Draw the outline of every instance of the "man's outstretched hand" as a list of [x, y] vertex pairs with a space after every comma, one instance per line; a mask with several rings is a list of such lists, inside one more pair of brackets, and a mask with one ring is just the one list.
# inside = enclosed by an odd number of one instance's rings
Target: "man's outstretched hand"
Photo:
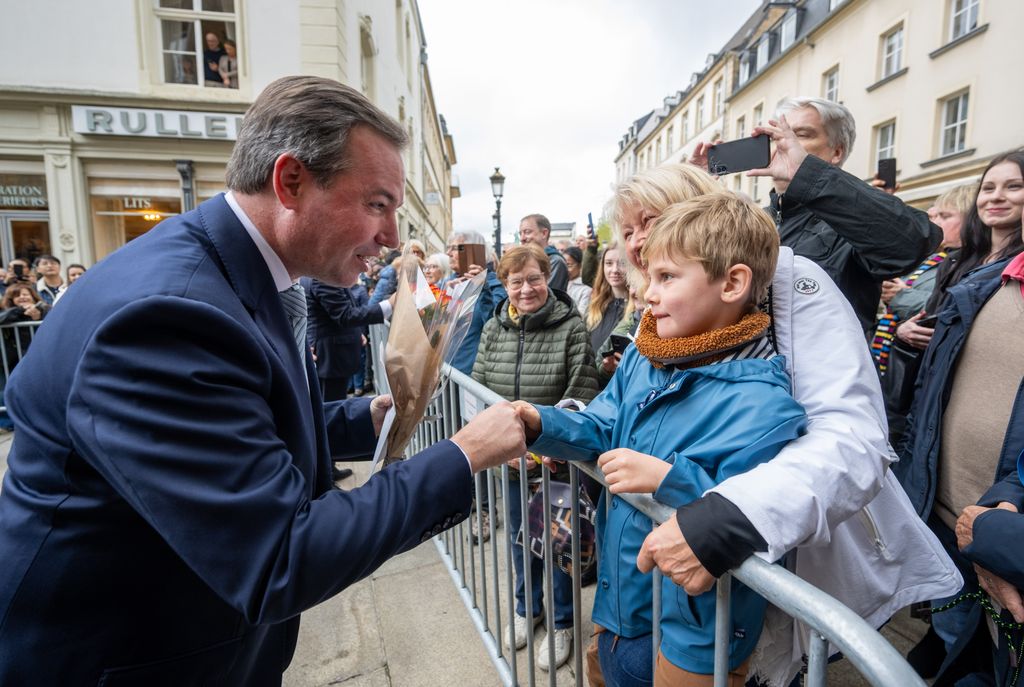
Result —
[[539, 411], [531, 404], [525, 401], [517, 400], [512, 403], [524, 427], [526, 439], [529, 442], [535, 440], [542, 433], [542, 425]]
[[526, 439], [522, 422], [516, 408], [510, 402], [502, 402], [488, 408], [477, 415], [450, 439], [460, 447], [469, 459], [474, 473], [493, 467], [497, 467], [511, 459], [523, 455], [526, 451]]
[[710, 590], [716, 580], [702, 565], [686, 541], [679, 527], [676, 517], [672, 516], [648, 535], [638, 555], [637, 566], [642, 573], [650, 572], [656, 564], [660, 571], [693, 597]]

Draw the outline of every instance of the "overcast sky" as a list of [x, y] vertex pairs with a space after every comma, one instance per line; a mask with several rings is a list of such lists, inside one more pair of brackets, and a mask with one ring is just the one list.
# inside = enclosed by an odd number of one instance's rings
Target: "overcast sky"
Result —
[[507, 178], [502, 208], [503, 240], [510, 241], [521, 217], [538, 211], [554, 222], [577, 222], [580, 231], [590, 210], [598, 221], [614, 180], [614, 161], [619, 141], [634, 119], [661, 105], [663, 97], [683, 88], [704, 63], [708, 53], [717, 52], [759, 4], [757, 0], [652, 0], [419, 0], [436, 103], [454, 139], [462, 198], [453, 200], [454, 228], [478, 230], [490, 239], [495, 206], [488, 179], [497, 165]]

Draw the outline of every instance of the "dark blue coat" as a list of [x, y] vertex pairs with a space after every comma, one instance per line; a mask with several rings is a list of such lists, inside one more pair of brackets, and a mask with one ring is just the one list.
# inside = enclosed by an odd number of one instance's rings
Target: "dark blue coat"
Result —
[[[1009, 260], [1003, 260], [975, 271], [948, 291], [945, 307], [940, 313], [933, 337], [924, 354], [916, 385], [914, 399], [899, 462], [893, 464], [893, 469], [921, 517], [927, 521], [934, 505], [943, 416], [948, 402], [960, 354], [976, 315], [1002, 284], [1001, 274]], [[1024, 449], [1024, 380], [1021, 381], [1011, 414], [993, 482], [997, 483], [1016, 473], [1018, 457]]]
[[365, 288], [360, 285], [346, 288], [332, 286], [304, 277], [301, 281], [306, 291], [308, 315], [307, 342], [315, 349], [317, 376], [324, 379], [349, 377], [359, 370], [361, 362], [362, 337], [367, 325], [381, 323], [384, 319], [380, 305], [368, 303], [369, 297]]
[[16, 430], [0, 501], [0, 685], [278, 685], [294, 650], [299, 614], [373, 571], [390, 556], [410, 548], [458, 520], [469, 510], [472, 481], [464, 456], [454, 443], [443, 441], [411, 461], [392, 466], [350, 493], [331, 488], [331, 455], [366, 455], [375, 442], [366, 400], [322, 404], [309, 355], [301, 361], [270, 273], [261, 255], [221, 195], [192, 211], [168, 220], [91, 268], [45, 322], [7, 386], [7, 402]]

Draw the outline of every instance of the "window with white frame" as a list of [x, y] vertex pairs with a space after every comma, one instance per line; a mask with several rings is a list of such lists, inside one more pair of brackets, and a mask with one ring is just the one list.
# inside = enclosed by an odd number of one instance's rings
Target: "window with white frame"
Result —
[[795, 10], [789, 10], [781, 25], [780, 36], [780, 51], [784, 51], [795, 42], [797, 25], [797, 14]]
[[697, 100], [696, 104], [695, 119], [695, 132], [699, 132], [702, 131], [705, 125], [704, 114], [705, 95], [701, 95]]
[[659, 164], [663, 158], [663, 142], [661, 137], [657, 138], [656, 145], [655, 164]]
[[751, 73], [751, 57], [749, 52], [745, 52], [740, 58], [738, 80], [739, 85], [743, 85], [749, 80]]
[[736, 121], [736, 134], [735, 138], [739, 139], [746, 136], [746, 123], [745, 116], [740, 116]]
[[892, 120], [876, 127], [875, 130], [875, 139], [876, 143], [875, 152], [875, 156], [876, 164], [878, 160], [895, 157], [895, 139], [896, 121]]
[[667, 129], [666, 140], [666, 151], [670, 156], [674, 149], [675, 138], [674, 135], [674, 125], [669, 125]]
[[882, 36], [882, 65], [880, 78], [886, 78], [898, 72], [902, 67], [902, 60], [904, 37], [904, 32], [902, 23]]
[[162, 69], [163, 83], [238, 89], [238, 57], [236, 0], [158, 0], [154, 13], [160, 26]]
[[713, 110], [715, 118], [721, 116], [724, 110], [724, 78], [720, 78], [715, 81], [713, 88]]
[[978, 13], [980, 0], [951, 0], [950, 11], [950, 40], [954, 40], [964, 35], [978, 27]]
[[689, 111], [685, 111], [681, 116], [681, 122], [680, 126], [681, 132], [681, 143], [684, 143], [689, 140]]
[[839, 66], [837, 65], [823, 74], [822, 95], [824, 99], [835, 102], [839, 102]]
[[758, 44], [757, 49], [756, 70], [760, 71], [767, 65], [770, 52], [770, 33], [765, 33], [761, 38]]
[[944, 156], [963, 151], [966, 147], [966, 132], [968, 112], [968, 91], [948, 98], [942, 101], [942, 124], [940, 134], [940, 155]]
[[759, 126], [763, 124], [763, 104], [758, 104], [753, 111], [752, 126]]

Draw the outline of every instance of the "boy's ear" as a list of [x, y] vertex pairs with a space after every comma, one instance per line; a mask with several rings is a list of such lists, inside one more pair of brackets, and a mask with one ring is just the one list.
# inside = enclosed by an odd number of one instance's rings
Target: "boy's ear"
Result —
[[748, 300], [752, 283], [752, 271], [747, 265], [740, 263], [731, 266], [724, 276], [721, 288], [721, 297], [723, 302], [728, 304], [739, 303], [744, 303]]

